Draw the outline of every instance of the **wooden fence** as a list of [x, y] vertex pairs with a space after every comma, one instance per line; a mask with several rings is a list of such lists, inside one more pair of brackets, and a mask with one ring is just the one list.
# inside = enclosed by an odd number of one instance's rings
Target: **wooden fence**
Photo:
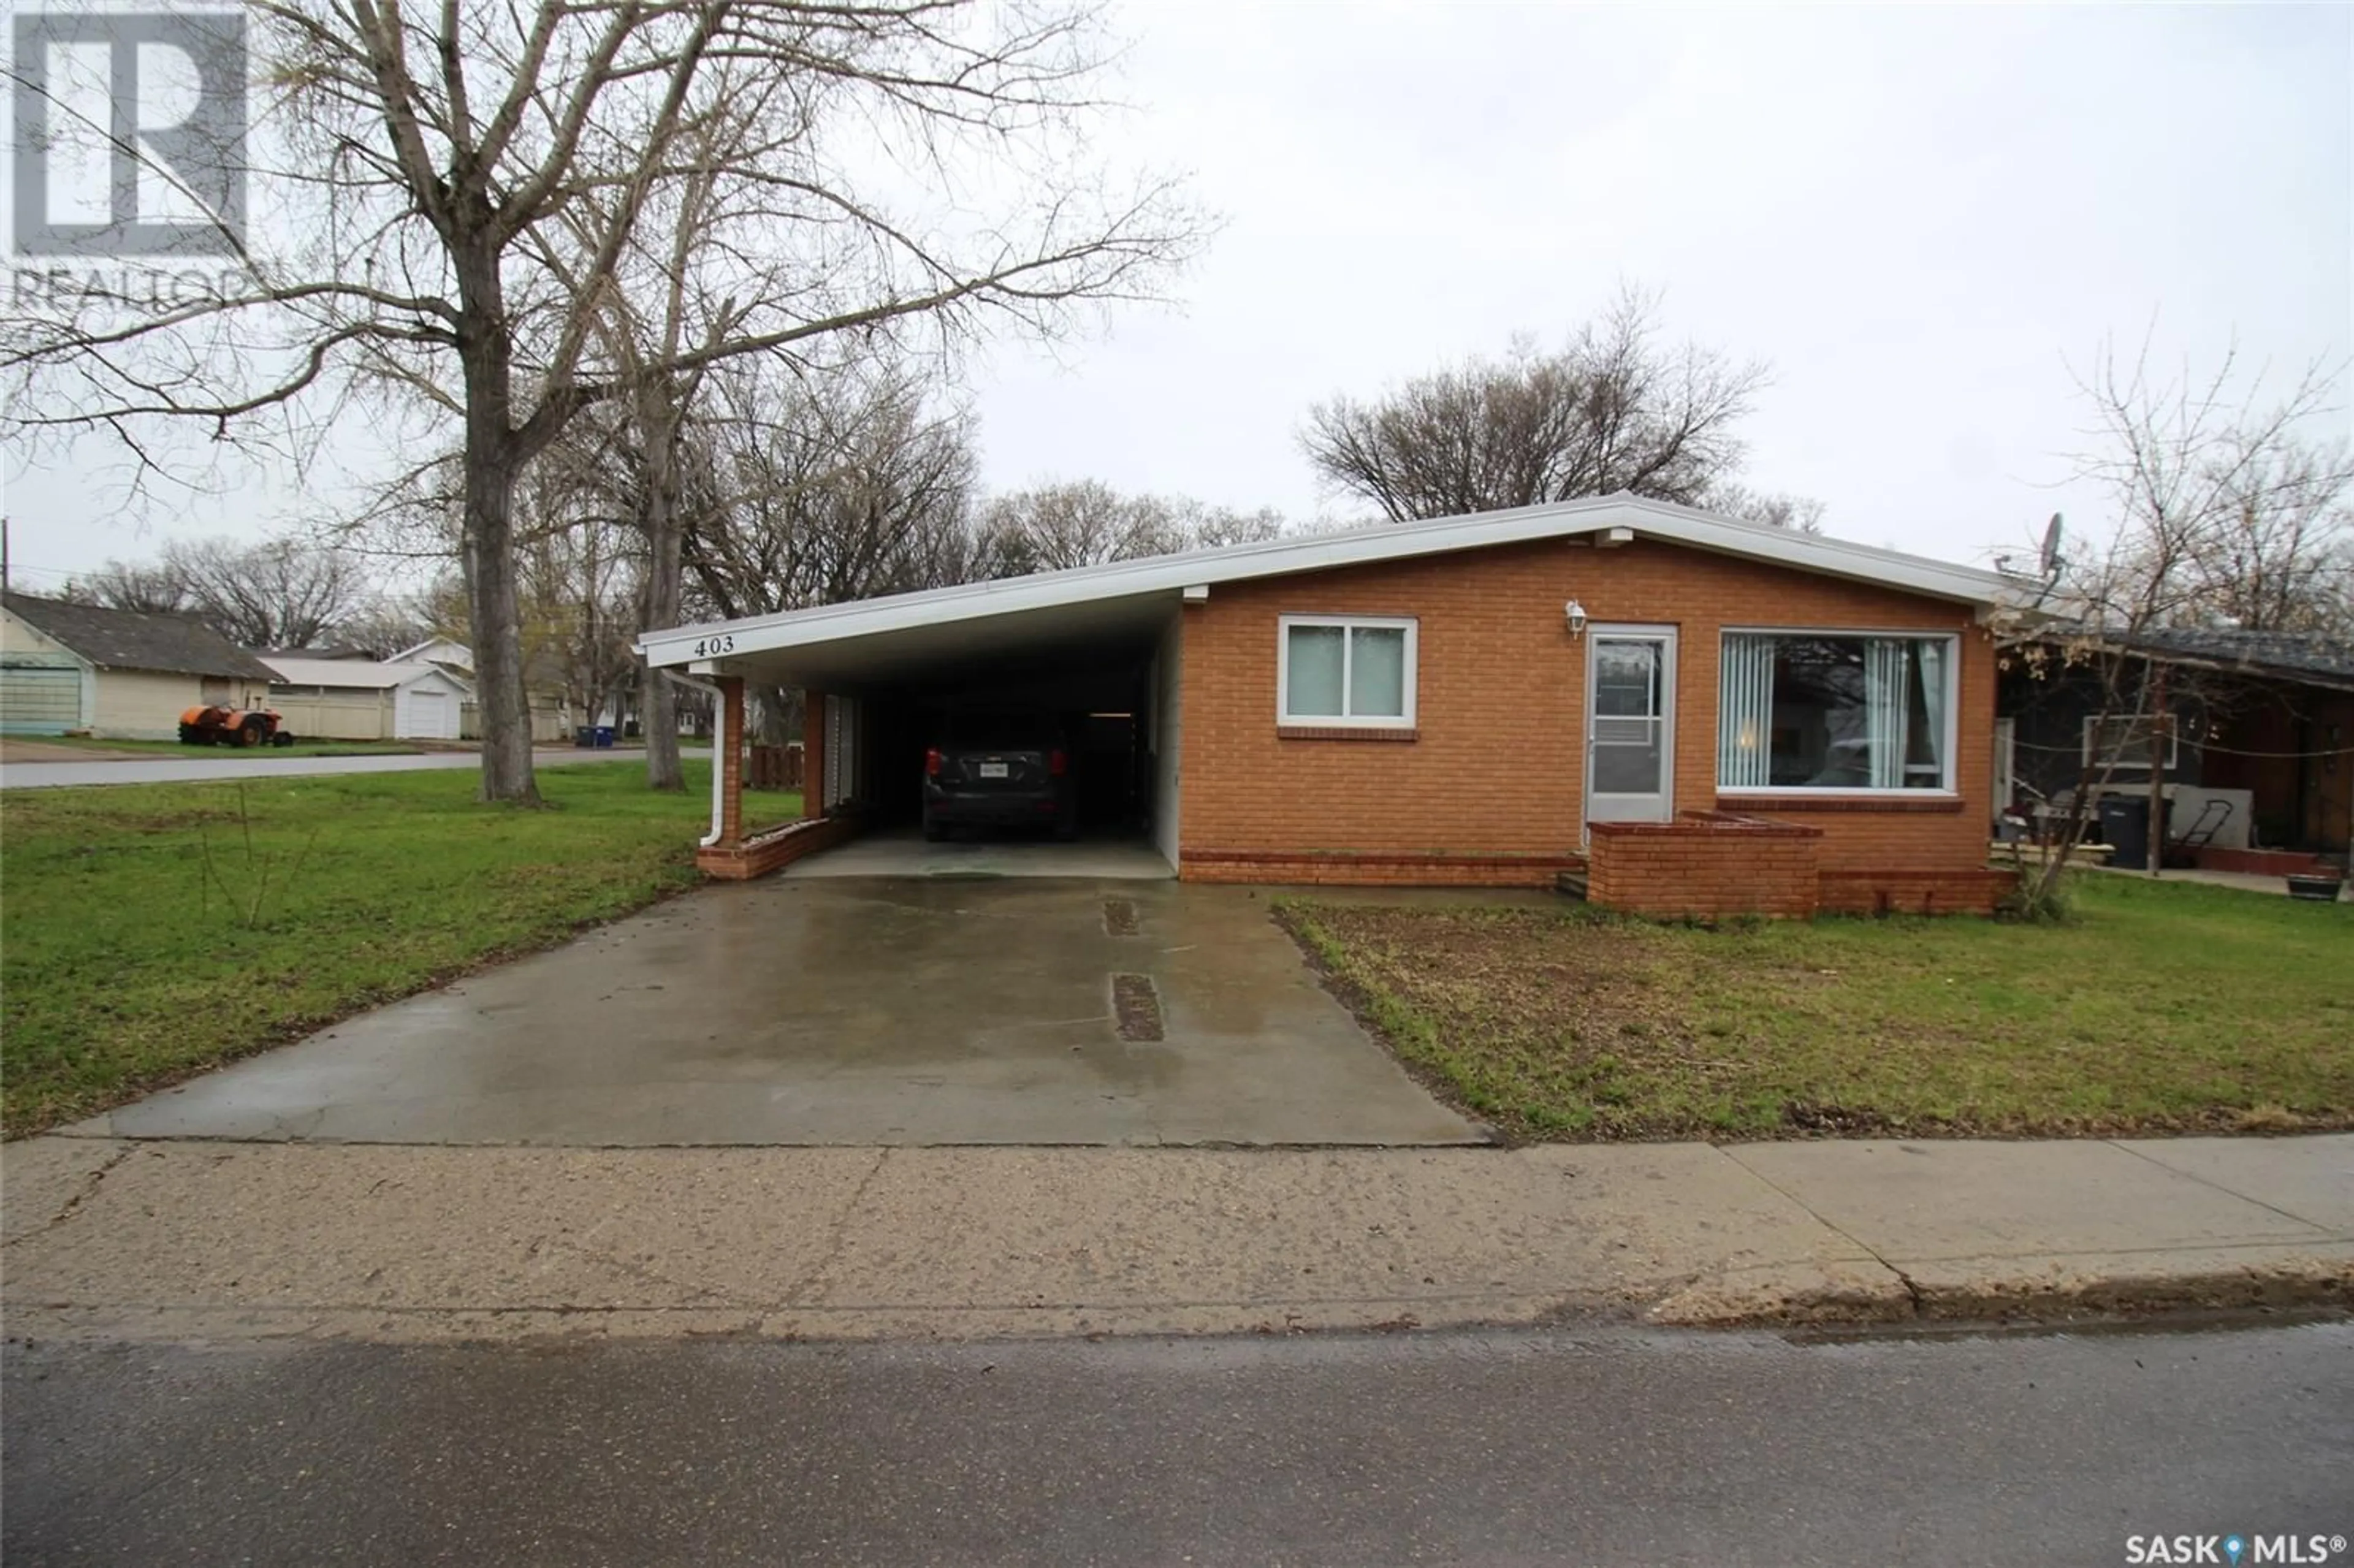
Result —
[[748, 764], [745, 774], [745, 787], [753, 789], [781, 790], [800, 790], [803, 781], [803, 753], [800, 747], [754, 745], [748, 748]]

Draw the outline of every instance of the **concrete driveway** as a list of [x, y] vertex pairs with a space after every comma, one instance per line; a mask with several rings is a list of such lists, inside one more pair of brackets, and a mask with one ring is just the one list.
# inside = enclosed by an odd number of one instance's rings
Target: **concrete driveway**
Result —
[[76, 1132], [133, 1137], [607, 1146], [811, 1144], [1416, 1144], [1478, 1141], [1479, 1130], [1427, 1097], [1326, 992], [1252, 890], [1145, 881], [786, 879], [706, 888], [543, 954], [387, 1008], [75, 1128]]
[[854, 877], [1049, 877], [1089, 880], [1174, 878], [1170, 863], [1143, 838], [1096, 833], [1068, 843], [1050, 838], [1011, 838], [1000, 836], [928, 842], [911, 825], [867, 832], [845, 844], [792, 863], [779, 874], [797, 879]]

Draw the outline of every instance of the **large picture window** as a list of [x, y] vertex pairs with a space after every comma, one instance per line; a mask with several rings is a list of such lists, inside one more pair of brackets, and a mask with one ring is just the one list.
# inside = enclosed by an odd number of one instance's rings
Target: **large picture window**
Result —
[[1412, 620], [1287, 616], [1280, 620], [1278, 722], [1287, 725], [1407, 728], [1415, 723], [1416, 624]]
[[1956, 649], [1952, 638], [1851, 635], [1806, 632], [1727, 632], [1723, 639], [1718, 782], [1723, 789], [1875, 791], [1952, 789], [1949, 723], [1954, 713]]

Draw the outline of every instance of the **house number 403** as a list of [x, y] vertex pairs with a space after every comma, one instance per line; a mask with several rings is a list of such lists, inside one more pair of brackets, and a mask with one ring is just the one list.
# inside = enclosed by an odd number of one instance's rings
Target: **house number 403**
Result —
[[732, 652], [734, 648], [734, 637], [730, 634], [698, 641], [694, 649], [695, 657], [715, 657]]

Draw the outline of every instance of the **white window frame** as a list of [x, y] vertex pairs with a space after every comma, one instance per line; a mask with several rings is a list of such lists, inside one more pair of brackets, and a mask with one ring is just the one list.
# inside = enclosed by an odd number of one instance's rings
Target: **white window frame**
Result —
[[[2103, 766], [2094, 743], [2097, 726], [2104, 722], [2120, 725], [2138, 724], [2147, 728], [2155, 724], [2158, 715], [2111, 715], [2087, 714], [2082, 717], [2080, 733], [2081, 758], [2087, 768]], [[2170, 716], [2167, 727], [2167, 747], [2161, 771], [2174, 771], [2179, 768], [2181, 731], [2180, 720]], [[2121, 756], [2108, 767], [2111, 773], [2132, 773], [2146, 776], [2151, 771], [2149, 763]]]
[[[1415, 618], [1352, 615], [1288, 614], [1278, 617], [1278, 725], [1283, 727], [1410, 729], [1417, 727], [1418, 623]], [[1295, 715], [1289, 712], [1289, 637], [1295, 627], [1404, 630], [1403, 715]], [[1341, 697], [1344, 708], [1350, 700], [1354, 637], [1344, 635]]]
[[1723, 626], [1719, 632], [1719, 666], [1714, 698], [1717, 718], [1717, 744], [1721, 750], [1724, 713], [1723, 678], [1724, 638], [1734, 635], [1832, 640], [1896, 639], [1915, 641], [1943, 641], [1947, 647], [1944, 735], [1940, 753], [1942, 781], [1936, 789], [1858, 786], [1726, 786], [1718, 775], [1714, 789], [1722, 797], [1797, 797], [1844, 799], [1939, 800], [1958, 799], [1957, 770], [1961, 640], [1957, 633], [1896, 627]]

